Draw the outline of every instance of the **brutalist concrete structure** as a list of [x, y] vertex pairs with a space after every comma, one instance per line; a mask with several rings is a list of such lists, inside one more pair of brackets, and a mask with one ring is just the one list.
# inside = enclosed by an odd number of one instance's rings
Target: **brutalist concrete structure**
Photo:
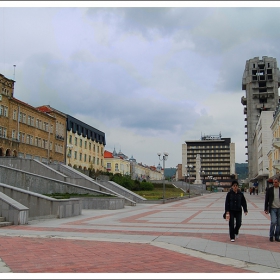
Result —
[[246, 137], [245, 137], [248, 159], [247, 158], [248, 166], [248, 178], [252, 185], [257, 182], [258, 174], [258, 159], [260, 155], [256, 149], [254, 149], [254, 138], [256, 138], [256, 126], [263, 111], [274, 111], [279, 101], [278, 89], [280, 85], [280, 76], [276, 58], [264, 56], [262, 58], [256, 57], [246, 61], [245, 69], [243, 74], [242, 83], [242, 90], [246, 90], [246, 96], [241, 98], [241, 102], [244, 106], [245, 124], [246, 131], [245, 132]]

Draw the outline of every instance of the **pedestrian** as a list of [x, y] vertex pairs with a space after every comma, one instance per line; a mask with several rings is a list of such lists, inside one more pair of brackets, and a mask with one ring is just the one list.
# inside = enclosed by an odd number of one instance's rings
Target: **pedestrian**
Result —
[[247, 203], [244, 194], [240, 191], [238, 187], [239, 185], [237, 180], [232, 181], [232, 182], [230, 191], [227, 193], [225, 203], [225, 213], [230, 216], [229, 217], [229, 233], [231, 242], [234, 242], [237, 237], [238, 239], [239, 232], [242, 222], [242, 207], [245, 214], [246, 215], [248, 214], [247, 205]]
[[274, 236], [276, 241], [280, 242], [279, 236], [280, 230], [280, 195], [279, 182], [279, 178], [275, 177], [273, 180], [273, 187], [268, 188], [266, 192], [264, 209], [266, 214], [270, 214], [271, 223], [270, 224], [269, 239], [272, 243], [274, 240], [273, 241]]

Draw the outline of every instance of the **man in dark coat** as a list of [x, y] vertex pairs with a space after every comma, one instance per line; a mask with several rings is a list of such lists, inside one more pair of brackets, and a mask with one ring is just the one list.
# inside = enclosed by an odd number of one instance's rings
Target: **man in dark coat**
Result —
[[273, 187], [268, 188], [266, 192], [264, 209], [266, 214], [270, 213], [271, 222], [270, 227], [269, 235], [269, 239], [272, 243], [274, 240], [273, 241], [274, 236], [276, 241], [280, 242], [279, 236], [280, 232], [280, 194], [279, 183], [279, 179], [275, 177], [273, 180]]
[[225, 212], [230, 215], [229, 222], [229, 231], [231, 242], [235, 242], [235, 238], [238, 238], [239, 230], [241, 226], [242, 222], [242, 207], [245, 214], [246, 216], [248, 212], [247, 207], [247, 203], [244, 195], [239, 189], [238, 181], [234, 180], [232, 183], [232, 186], [230, 190], [227, 194], [225, 202]]

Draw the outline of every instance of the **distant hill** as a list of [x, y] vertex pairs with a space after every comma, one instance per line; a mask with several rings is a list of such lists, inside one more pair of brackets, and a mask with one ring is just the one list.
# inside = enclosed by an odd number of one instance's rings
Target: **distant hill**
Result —
[[171, 177], [175, 176], [177, 168], [165, 168], [164, 172], [165, 178], [173, 178]]
[[238, 177], [239, 180], [243, 180], [247, 178], [248, 178], [248, 163], [237, 163], [235, 164], [236, 174], [239, 174]]
[[[238, 177], [239, 180], [243, 180], [247, 178], [248, 176], [248, 163], [237, 163], [235, 164], [236, 174], [239, 174]], [[165, 173], [165, 178], [172, 178], [170, 177], [175, 176], [177, 168], [165, 168], [164, 175]]]

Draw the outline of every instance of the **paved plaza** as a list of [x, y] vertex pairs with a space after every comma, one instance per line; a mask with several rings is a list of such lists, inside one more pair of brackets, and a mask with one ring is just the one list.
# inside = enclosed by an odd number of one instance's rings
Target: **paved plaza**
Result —
[[142, 279], [145, 273], [151, 278], [162, 279], [172, 273], [172, 279], [189, 278], [190, 273], [201, 274], [208, 278], [218, 278], [217, 273], [225, 274], [225, 277], [239, 273], [243, 273], [249, 278], [256, 279], [256, 273], [268, 273], [272, 276], [277, 276], [280, 271], [280, 242], [269, 242], [269, 234], [270, 216], [264, 213], [264, 194], [252, 195], [245, 193], [248, 206], [248, 216], [243, 215], [243, 220], [239, 238], [234, 243], [230, 242], [228, 224], [222, 217], [226, 193], [218, 192], [163, 204], [139, 204], [118, 210], [83, 210], [80, 216], [62, 219], [55, 219], [30, 221], [28, 225], [0, 227], [0, 272], [5, 273], [7, 277], [13, 278], [17, 274], [27, 278], [32, 273], [60, 273], [60, 279], [63, 275], [79, 273], [81, 278], [86, 275], [95, 278], [101, 277], [114, 279], [125, 273], [129, 278]]

